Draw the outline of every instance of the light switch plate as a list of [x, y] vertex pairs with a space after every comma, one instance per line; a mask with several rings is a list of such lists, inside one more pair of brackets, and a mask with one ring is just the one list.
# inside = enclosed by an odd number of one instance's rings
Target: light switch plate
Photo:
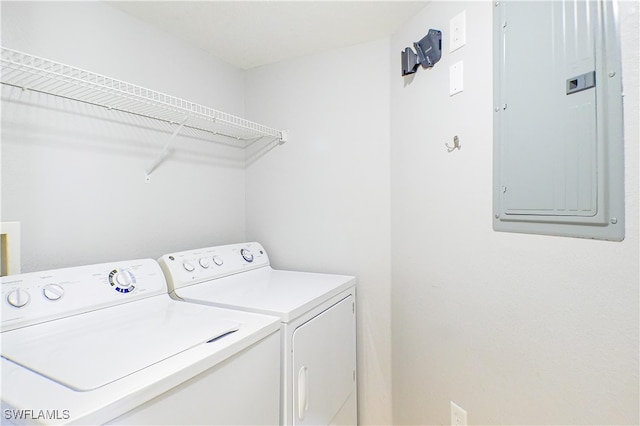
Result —
[[450, 53], [458, 49], [466, 44], [466, 13], [467, 12], [463, 11], [450, 20]]
[[450, 401], [451, 415], [451, 426], [467, 426], [467, 412], [455, 403], [452, 401]]
[[452, 96], [463, 91], [463, 61], [460, 61], [450, 66], [450, 96]]

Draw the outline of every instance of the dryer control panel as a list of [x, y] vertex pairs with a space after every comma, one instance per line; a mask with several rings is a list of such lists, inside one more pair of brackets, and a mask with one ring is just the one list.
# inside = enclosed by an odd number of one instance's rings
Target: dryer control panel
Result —
[[262, 267], [269, 266], [269, 258], [262, 245], [256, 242], [250, 242], [191, 250], [164, 255], [158, 261], [167, 278], [170, 293], [175, 289], [235, 274]]
[[2, 291], [1, 332], [95, 310], [151, 296], [167, 293], [167, 286], [161, 269], [156, 261], [152, 259], [135, 260], [67, 268], [2, 277], [0, 281]]

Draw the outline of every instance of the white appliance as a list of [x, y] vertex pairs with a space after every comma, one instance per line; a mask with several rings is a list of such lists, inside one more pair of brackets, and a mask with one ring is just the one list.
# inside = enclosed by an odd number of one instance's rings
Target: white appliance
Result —
[[281, 320], [282, 340], [282, 379], [281, 424], [296, 425], [357, 424], [357, 411], [355, 278], [350, 276], [274, 270], [264, 249], [259, 243], [254, 242], [199, 249], [164, 255], [158, 260], [167, 277], [172, 296], [184, 301], [245, 311], [279, 316]]
[[2, 424], [105, 424], [273, 424], [279, 421], [280, 379], [278, 365], [280, 357], [279, 320], [275, 317], [180, 302], [169, 297], [165, 278], [157, 262], [152, 258], [53, 270], [1, 278], [2, 295], [1, 350]]

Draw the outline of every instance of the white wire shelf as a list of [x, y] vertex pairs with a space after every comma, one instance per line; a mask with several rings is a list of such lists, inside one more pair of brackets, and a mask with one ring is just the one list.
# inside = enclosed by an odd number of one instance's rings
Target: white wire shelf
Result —
[[1, 80], [2, 84], [57, 96], [180, 125], [189, 128], [201, 130], [228, 139], [235, 140], [242, 147], [258, 139], [266, 137], [284, 143], [287, 138], [287, 132], [269, 127], [192, 102], [112, 78], [18, 51], [1, 47]]

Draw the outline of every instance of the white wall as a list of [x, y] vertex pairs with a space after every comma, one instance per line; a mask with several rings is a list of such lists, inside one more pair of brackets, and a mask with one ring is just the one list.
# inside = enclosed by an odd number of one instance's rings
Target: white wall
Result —
[[[491, 230], [492, 142], [491, 2], [432, 2], [392, 38], [263, 67], [244, 74], [100, 2], [2, 2], [2, 44], [159, 90], [281, 128], [291, 129], [289, 143], [252, 156], [246, 172], [241, 153], [187, 137], [145, 185], [142, 176], [171, 131], [148, 121], [37, 94], [2, 88], [2, 220], [22, 221], [24, 271], [143, 256], [152, 258], [169, 251], [249, 239], [264, 243], [276, 268], [353, 274], [358, 277], [359, 410], [362, 424], [387, 424], [394, 423], [448, 424], [450, 399], [467, 409], [471, 424], [638, 424], [639, 242], [638, 233], [638, 2], [621, 3], [625, 94], [627, 239], [621, 243], [499, 233]], [[450, 54], [446, 48], [441, 63], [410, 78], [400, 77], [399, 52], [431, 28], [448, 29], [449, 18], [467, 9], [467, 46]], [[461, 58], [465, 63], [465, 92], [448, 97], [448, 66]], [[463, 150], [447, 154], [444, 143], [459, 135]]]
[[261, 241], [269, 252], [273, 266], [282, 269], [305, 270], [356, 275], [358, 280], [358, 337], [359, 415], [362, 424], [391, 424], [390, 280], [389, 239], [389, 74], [388, 39], [254, 69], [247, 73], [245, 91], [247, 118], [290, 130], [289, 142], [261, 156], [254, 156], [247, 170], [247, 239]]
[[[2, 221], [21, 221], [23, 272], [73, 265], [140, 257], [156, 257], [167, 252], [240, 241], [245, 239], [244, 152], [190, 137], [178, 137], [171, 155], [151, 176], [151, 184], [144, 184], [144, 174], [169, 138], [172, 128], [154, 121], [37, 93], [2, 87]], [[243, 115], [243, 76], [242, 72], [101, 2], [2, 2], [2, 45], [126, 81], [238, 115]]]
[[[626, 133], [626, 239], [622, 243], [493, 232], [492, 227], [492, 2], [432, 2], [391, 39], [391, 155], [393, 412], [395, 424], [449, 424], [449, 403], [451, 399], [467, 410], [469, 424], [638, 424], [639, 272], [638, 201], [638, 2], [621, 3], [624, 66]], [[423, 36], [429, 28], [444, 29], [443, 58], [432, 70], [419, 70], [413, 79], [399, 76], [399, 52], [411, 42]], [[467, 43], [461, 50], [448, 53], [449, 19], [466, 9]], [[449, 65], [464, 60], [464, 92], [449, 98]], [[456, 135], [460, 138], [462, 149], [448, 154], [444, 144]]]

